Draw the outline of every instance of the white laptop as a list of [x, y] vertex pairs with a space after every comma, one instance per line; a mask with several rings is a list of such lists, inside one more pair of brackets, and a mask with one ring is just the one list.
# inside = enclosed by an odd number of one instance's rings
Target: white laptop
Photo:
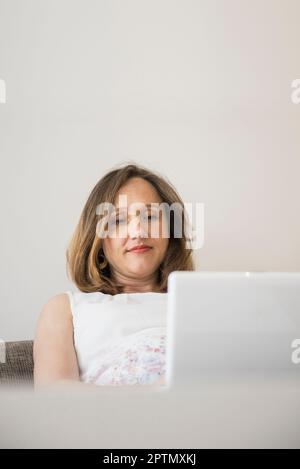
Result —
[[209, 272], [175, 271], [170, 274], [168, 282], [168, 323], [166, 361], [166, 386], [171, 387], [195, 385], [210, 376], [222, 376], [253, 372], [270, 376], [275, 373], [293, 373], [300, 377], [300, 272], [283, 273], [279, 272]]

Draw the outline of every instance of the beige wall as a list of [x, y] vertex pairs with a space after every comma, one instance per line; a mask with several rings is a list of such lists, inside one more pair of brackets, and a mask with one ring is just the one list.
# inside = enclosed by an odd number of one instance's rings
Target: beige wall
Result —
[[205, 244], [197, 253], [198, 268], [202, 270], [300, 270], [300, 157], [300, 105], [293, 104], [291, 98], [291, 82], [300, 76], [300, 2], [296, 0], [196, 0], [106, 0], [73, 1], [65, 0], [0, 0], [0, 77], [6, 83], [6, 104], [0, 103], [0, 207], [1, 211], [0, 254], [1, 302], [0, 337], [7, 340], [33, 337], [35, 322], [42, 305], [53, 295], [73, 287], [65, 275], [65, 250], [84, 203], [92, 187], [106, 171], [119, 162], [134, 160], [161, 172], [176, 186], [186, 202], [201, 202], [205, 204]]

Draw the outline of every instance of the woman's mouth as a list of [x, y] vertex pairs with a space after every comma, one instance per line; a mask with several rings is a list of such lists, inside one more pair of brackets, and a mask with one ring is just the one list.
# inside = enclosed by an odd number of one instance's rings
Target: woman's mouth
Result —
[[138, 247], [134, 248], [129, 251], [131, 253], [141, 254], [151, 250], [152, 248], [148, 246], [144, 246], [142, 247]]

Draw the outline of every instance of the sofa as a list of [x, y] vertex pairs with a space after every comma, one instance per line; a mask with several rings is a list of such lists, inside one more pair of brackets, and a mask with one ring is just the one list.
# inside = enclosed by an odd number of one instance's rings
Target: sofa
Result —
[[[27, 340], [23, 341], [17, 341], [5, 342], [1, 344], [2, 347], [2, 360], [0, 360], [0, 385], [17, 386], [21, 384], [26, 386], [33, 387], [33, 369], [34, 365], [33, 358], [33, 340]], [[3, 359], [4, 355], [6, 359]]]

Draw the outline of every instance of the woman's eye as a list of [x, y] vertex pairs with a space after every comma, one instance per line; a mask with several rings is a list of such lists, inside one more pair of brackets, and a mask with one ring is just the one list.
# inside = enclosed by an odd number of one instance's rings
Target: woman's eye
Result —
[[148, 214], [150, 215], [145, 215], [144, 217], [144, 221], [146, 218], [149, 222], [149, 220], [153, 220], [153, 221], [157, 219], [158, 217], [154, 214]]
[[116, 222], [116, 224], [119, 224], [125, 222], [125, 219], [117, 219]]
[[[145, 218], [143, 219], [147, 218], [148, 220], [152, 219], [153, 220], [157, 220], [158, 218], [158, 216], [154, 214], [150, 214], [143, 217]], [[126, 223], [126, 219], [124, 218], [120, 218], [122, 219], [117, 218], [115, 221], [115, 224], [119, 225], [120, 224]]]

